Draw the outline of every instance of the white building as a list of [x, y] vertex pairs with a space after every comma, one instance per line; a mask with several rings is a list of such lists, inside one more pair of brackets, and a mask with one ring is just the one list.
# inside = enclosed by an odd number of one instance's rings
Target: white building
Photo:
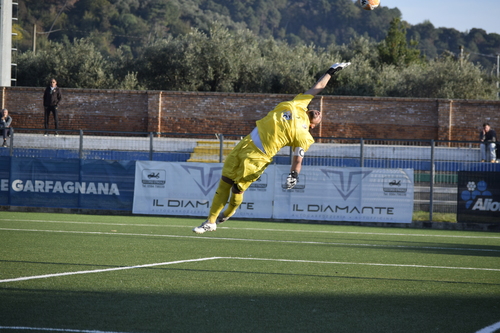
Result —
[[13, 4], [12, 0], [0, 0], [0, 86], [11, 86], [12, 74], [12, 23], [13, 19], [12, 15], [13, 11], [12, 10]]

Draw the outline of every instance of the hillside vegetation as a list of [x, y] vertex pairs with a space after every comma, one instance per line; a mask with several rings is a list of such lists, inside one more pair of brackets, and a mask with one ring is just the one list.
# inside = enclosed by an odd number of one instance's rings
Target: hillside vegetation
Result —
[[[401, 20], [401, 12], [396, 8], [381, 7], [368, 13], [351, 0], [78, 0], [23, 0], [19, 5], [16, 43], [19, 51], [15, 60], [18, 64], [18, 86], [44, 86], [49, 78], [55, 76], [62, 87], [243, 92], [296, 93], [308, 88], [333, 62], [348, 61], [354, 63], [323, 93], [349, 95], [484, 99], [496, 99], [496, 54], [500, 53], [500, 36], [477, 28], [464, 33], [450, 28], [435, 28], [430, 21], [412, 26]], [[33, 37], [36, 24], [36, 44]]]

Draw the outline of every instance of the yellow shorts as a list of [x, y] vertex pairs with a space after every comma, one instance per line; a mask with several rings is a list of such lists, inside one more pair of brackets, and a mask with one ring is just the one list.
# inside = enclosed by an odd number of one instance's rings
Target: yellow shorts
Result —
[[234, 181], [240, 190], [244, 191], [263, 174], [268, 165], [272, 162], [272, 159], [262, 152], [253, 142], [249, 134], [244, 139], [240, 141], [226, 158], [222, 171], [222, 175]]

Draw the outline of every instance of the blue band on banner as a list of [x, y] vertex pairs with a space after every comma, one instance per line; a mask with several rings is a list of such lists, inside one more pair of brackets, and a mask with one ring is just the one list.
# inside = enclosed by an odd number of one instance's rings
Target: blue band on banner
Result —
[[457, 222], [476, 223], [500, 223], [500, 178], [498, 172], [478, 172], [462, 171], [458, 173], [457, 218]]
[[9, 199], [10, 195], [9, 194], [9, 190], [11, 163], [11, 157], [7, 156], [2, 156], [0, 159], [0, 205], [9, 205], [10, 203]]
[[43, 207], [73, 208], [118, 210], [132, 210], [135, 169], [135, 161], [117, 161], [95, 160], [61, 159], [12, 158], [2, 159], [0, 165], [0, 205]]

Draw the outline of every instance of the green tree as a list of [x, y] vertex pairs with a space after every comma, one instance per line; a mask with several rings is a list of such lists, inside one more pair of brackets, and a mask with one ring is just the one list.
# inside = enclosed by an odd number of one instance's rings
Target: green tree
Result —
[[[406, 44], [405, 34], [399, 23], [394, 21], [393, 30], [386, 39], [398, 41], [401, 46], [388, 62], [380, 62], [381, 44], [366, 36], [352, 38], [347, 45], [331, 45], [327, 48], [305, 43], [290, 44], [282, 40], [258, 37], [248, 29], [230, 29], [223, 23], [212, 24], [208, 31], [192, 29], [190, 33], [160, 39], [145, 48], [141, 54], [135, 56], [128, 44], [122, 45], [111, 54], [100, 48], [109, 37], [95, 30], [89, 38], [55, 42], [45, 39], [43, 48], [35, 54], [30, 51], [22, 53], [18, 60], [18, 85], [44, 86], [50, 77], [56, 77], [62, 87], [202, 91], [277, 93], [297, 93], [305, 90], [313, 84], [333, 62], [352, 61], [352, 66], [336, 75], [323, 93], [341, 95], [444, 98], [490, 99], [495, 98], [495, 88], [491, 76], [487, 76], [481, 66], [470, 61], [468, 56], [461, 66], [453, 54], [429, 62], [417, 57], [418, 50], [413, 61], [409, 61], [412, 49]], [[476, 30], [474, 45], [488, 44], [493, 48], [497, 40], [485, 38]], [[121, 0], [118, 11], [136, 4], [131, 0]], [[136, 21], [137, 17], [129, 16], [132, 21]]]
[[258, 38], [248, 30], [231, 31], [219, 25], [214, 25], [208, 34], [195, 30], [191, 34], [172, 38], [167, 41], [162, 41], [146, 49], [143, 58], [137, 64], [136, 70], [139, 74], [139, 80], [150, 89], [208, 91], [280, 93], [294, 93], [306, 90], [331, 62], [330, 57], [324, 49], [304, 45], [290, 46], [284, 42], [277, 42], [272, 38], [264, 39]]
[[416, 42], [410, 42], [412, 47], [409, 46], [406, 37], [406, 29], [404, 23], [398, 18], [394, 18], [391, 22], [390, 27], [385, 40], [380, 43], [378, 48], [379, 54], [379, 59], [382, 64], [392, 64], [398, 66], [409, 65], [409, 64], [421, 61], [419, 49], [414, 48]]
[[55, 77], [60, 85], [64, 87], [106, 89], [110, 88], [137, 89], [141, 88], [138, 83], [135, 73], [126, 69], [119, 68], [126, 66], [126, 62], [120, 53], [111, 61], [100, 53], [92, 42], [86, 39], [82, 39], [64, 43], [50, 42], [48, 48], [34, 54], [31, 50], [20, 55], [18, 59], [18, 84], [22, 86], [45, 86], [51, 77]]
[[237, 84], [243, 66], [249, 65], [257, 55], [255, 52], [256, 36], [245, 30], [230, 33], [228, 29], [216, 24], [210, 30], [208, 34], [198, 30], [194, 30], [189, 34], [163, 40], [145, 49], [144, 56], [137, 63], [136, 67], [139, 74], [139, 79], [150, 89], [205, 91], [235, 91], [235, 85], [246, 85], [241, 81]]
[[387, 88], [387, 96], [459, 99], [496, 99], [496, 88], [495, 84], [491, 78], [485, 75], [480, 66], [467, 61], [462, 64], [453, 57], [446, 56], [432, 61], [428, 64], [424, 66], [416, 64], [411, 65], [401, 70], [398, 78], [394, 82], [392, 89]]

